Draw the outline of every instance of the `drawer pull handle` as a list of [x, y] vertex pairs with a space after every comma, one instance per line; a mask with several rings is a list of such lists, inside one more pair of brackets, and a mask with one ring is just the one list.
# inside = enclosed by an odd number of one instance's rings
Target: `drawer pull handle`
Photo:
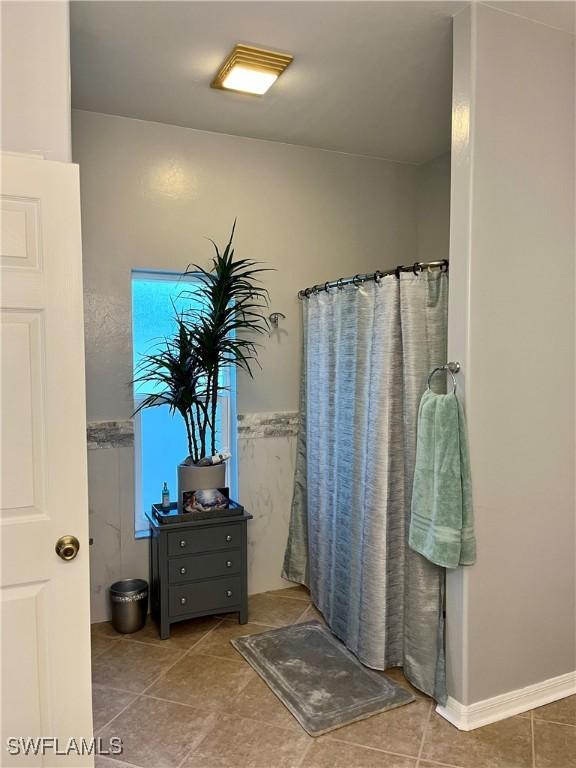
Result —
[[180, 570], [180, 574], [185, 575], [186, 573], [186, 569], [185, 567], [181, 567]]
[[232, 597], [232, 590], [227, 590], [226, 592], [226, 596], [228, 597]]
[[232, 567], [232, 561], [228, 560], [227, 562], [226, 560], [226, 567], [228, 568]]
[[182, 539], [183, 540], [180, 540], [179, 545], [182, 549], [183, 548], [186, 546], [186, 540]]
[[181, 605], [185, 605], [187, 601], [186, 597], [181, 597], [180, 600]]
[[232, 541], [232, 537], [231, 535], [227, 535], [226, 538], [226, 542], [230, 542]]

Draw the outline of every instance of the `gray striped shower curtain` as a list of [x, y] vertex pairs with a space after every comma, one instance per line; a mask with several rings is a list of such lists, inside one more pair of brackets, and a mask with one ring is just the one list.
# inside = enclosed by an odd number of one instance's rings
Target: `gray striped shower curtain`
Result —
[[379, 670], [400, 665], [414, 686], [442, 702], [446, 700], [443, 615], [444, 571], [408, 548], [407, 542], [416, 444], [417, 409], [431, 367], [446, 362], [448, 274], [433, 270], [416, 274], [406, 273], [327, 292], [323, 291], [302, 300], [304, 331], [300, 425], [290, 529], [282, 575], [289, 580], [309, 586], [313, 600], [334, 633], [368, 666]]

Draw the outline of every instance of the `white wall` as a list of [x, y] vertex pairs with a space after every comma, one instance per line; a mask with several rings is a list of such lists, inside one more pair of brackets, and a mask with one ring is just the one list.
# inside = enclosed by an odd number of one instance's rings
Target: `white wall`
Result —
[[239, 381], [239, 412], [296, 410], [297, 406], [300, 345], [300, 306], [296, 296], [298, 289], [313, 283], [370, 269], [414, 262], [417, 249], [415, 167], [344, 154], [204, 132], [178, 127], [74, 110], [74, 159], [80, 163], [86, 295], [88, 407], [88, 419], [128, 418], [132, 410], [131, 393], [126, 384], [131, 378], [130, 335], [130, 270], [135, 267], [180, 270], [192, 261], [208, 265], [212, 247], [206, 237], [224, 243], [237, 216], [237, 255], [253, 258], [276, 270], [265, 277], [271, 296], [271, 309], [285, 313], [280, 332], [267, 342], [261, 356], [262, 372], [256, 372], [254, 381]]
[[[421, 172], [428, 178], [430, 169], [319, 150], [229, 136], [75, 110], [73, 114], [73, 159], [80, 164], [82, 203], [86, 331], [88, 420], [127, 420], [132, 412], [131, 391], [130, 269], [138, 267], [180, 270], [191, 261], [207, 264], [211, 253], [207, 235], [222, 243], [237, 216], [236, 253], [263, 261], [276, 270], [266, 275], [272, 309], [288, 316], [262, 350], [262, 369], [253, 380], [239, 379], [238, 411], [257, 415], [297, 411], [301, 337], [298, 289], [333, 278], [418, 260], [418, 185]], [[280, 575], [291, 501], [295, 436], [286, 430], [263, 438], [258, 429], [239, 440], [240, 499], [256, 516], [250, 524], [250, 592], [257, 592], [282, 586]], [[105, 618], [105, 587], [117, 577], [147, 573], [147, 544], [133, 539], [132, 448], [119, 446], [89, 451], [91, 524], [93, 538], [93, 619]], [[444, 240], [448, 224], [448, 208], [444, 200]], [[448, 186], [439, 184], [438, 195], [448, 196]]]
[[417, 170], [417, 211], [418, 261], [436, 261], [448, 258], [450, 233], [449, 221], [450, 217], [450, 154], [448, 153], [419, 166]]
[[16, 2], [1, 2], [2, 74], [1, 145], [3, 150], [28, 153], [39, 153], [49, 160], [71, 161], [71, 127], [69, 44], [69, 2], [54, 0], [50, 2], [31, 2], [20, 0]]
[[574, 443], [574, 38], [566, 33], [492, 8], [476, 5], [455, 18], [450, 307], [449, 314], [449, 358], [461, 360], [470, 438], [478, 550], [478, 564], [451, 574], [448, 584], [448, 657], [451, 695], [466, 705], [576, 670]]

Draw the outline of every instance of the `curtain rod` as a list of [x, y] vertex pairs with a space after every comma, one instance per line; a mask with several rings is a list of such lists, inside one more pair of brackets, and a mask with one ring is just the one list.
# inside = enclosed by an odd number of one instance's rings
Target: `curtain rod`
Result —
[[403, 265], [384, 272], [379, 270], [373, 273], [359, 274], [352, 277], [342, 278], [309, 287], [298, 292], [298, 299], [308, 298], [311, 294], [317, 294], [323, 290], [327, 292], [332, 288], [342, 289], [346, 285], [352, 284], [356, 286], [364, 282], [373, 280], [378, 284], [382, 278], [389, 276], [394, 276], [399, 279], [401, 272], [412, 272], [416, 275], [426, 269], [430, 270], [438, 267], [442, 272], [448, 272], [448, 260], [439, 260], [441, 261], [421, 262], [416, 262], [410, 266]]

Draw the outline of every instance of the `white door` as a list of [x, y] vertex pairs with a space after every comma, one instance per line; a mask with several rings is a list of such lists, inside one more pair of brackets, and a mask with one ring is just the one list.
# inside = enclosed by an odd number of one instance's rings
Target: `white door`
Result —
[[[1, 487], [0, 492], [1, 580], [0, 585], [2, 716], [1, 766], [43, 766], [93, 765], [93, 757], [74, 757], [75, 743], [92, 738], [89, 619], [89, 571], [84, 360], [79, 179], [76, 165], [8, 154], [2, 156], [0, 267], [1, 295]], [[81, 545], [75, 559], [64, 560], [54, 551], [59, 537], [74, 535]], [[22, 748], [23, 740], [53, 737], [57, 742], [27, 742], [30, 754], [9, 754]], [[61, 554], [74, 555], [73, 543]], [[70, 757], [55, 753], [73, 751]]]

